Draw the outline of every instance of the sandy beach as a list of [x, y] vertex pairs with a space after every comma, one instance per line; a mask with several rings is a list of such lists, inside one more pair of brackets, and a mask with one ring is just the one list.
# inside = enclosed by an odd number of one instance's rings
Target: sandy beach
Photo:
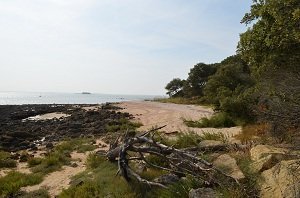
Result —
[[167, 103], [154, 102], [150, 101], [132, 101], [128, 102], [122, 102], [117, 106], [124, 108], [121, 112], [127, 112], [133, 115], [135, 118], [134, 120], [143, 124], [144, 125], [138, 129], [142, 131], [152, 128], [150, 127], [168, 125], [163, 129], [166, 134], [170, 134], [178, 132], [185, 132], [192, 131], [200, 134], [204, 132], [209, 132], [214, 133], [221, 132], [225, 134], [230, 137], [240, 132], [241, 128], [239, 127], [223, 128], [219, 129], [213, 128], [194, 128], [188, 127], [184, 124], [183, 119], [194, 120], [198, 120], [204, 117], [211, 117], [214, 113], [213, 109], [205, 106], [187, 105]]

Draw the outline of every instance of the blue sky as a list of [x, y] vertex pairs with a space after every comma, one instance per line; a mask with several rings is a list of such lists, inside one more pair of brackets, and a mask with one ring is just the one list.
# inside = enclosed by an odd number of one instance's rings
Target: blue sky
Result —
[[137, 94], [165, 94], [164, 86], [175, 77], [186, 78], [190, 68], [198, 62], [212, 63], [217, 62], [235, 53], [237, 43], [239, 38], [239, 34], [246, 30], [245, 26], [240, 23], [241, 18], [250, 8], [251, 0], [131, 0], [0, 0], [0, 91], [26, 91], [77, 92], [86, 91], [102, 93]]

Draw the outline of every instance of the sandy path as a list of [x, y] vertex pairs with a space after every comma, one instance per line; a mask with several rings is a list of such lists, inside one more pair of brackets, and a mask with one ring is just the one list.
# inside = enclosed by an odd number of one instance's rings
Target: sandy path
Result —
[[121, 111], [130, 113], [135, 116], [135, 121], [139, 121], [144, 125], [138, 130], [145, 130], [149, 129], [154, 126], [158, 126], [167, 125], [163, 130], [167, 133], [172, 133], [178, 131], [186, 132], [187, 131], [193, 131], [200, 134], [204, 132], [213, 132], [211, 133], [222, 132], [230, 137], [240, 132], [240, 127], [224, 128], [220, 129], [210, 128], [192, 128], [188, 127], [183, 123], [183, 119], [198, 120], [203, 117], [208, 117], [212, 116], [213, 112], [211, 108], [201, 106], [189, 105], [174, 104], [170, 103], [164, 103], [145, 101], [131, 101], [129, 102], [123, 102], [117, 105], [125, 109]]
[[[63, 165], [62, 170], [50, 173], [44, 179], [40, 184], [32, 186], [28, 186], [21, 189], [28, 192], [36, 190], [43, 188], [47, 189], [51, 197], [54, 197], [60, 193], [63, 189], [67, 189], [70, 185], [71, 178], [77, 174], [81, 172], [85, 171], [86, 167], [86, 164], [85, 164], [87, 157], [91, 152], [83, 153], [72, 152], [71, 157], [78, 166], [76, 167], [64, 166]], [[104, 143], [101, 139], [97, 139], [95, 144], [100, 145], [98, 144], [104, 145], [100, 148], [98, 148], [93, 151], [92, 152], [95, 152], [101, 150], [108, 150], [108, 145]]]

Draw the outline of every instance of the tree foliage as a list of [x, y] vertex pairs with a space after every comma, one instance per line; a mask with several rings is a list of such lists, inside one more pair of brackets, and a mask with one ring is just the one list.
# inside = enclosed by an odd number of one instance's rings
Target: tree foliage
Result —
[[186, 80], [182, 80], [179, 78], [175, 78], [167, 84], [165, 88], [167, 91], [167, 93], [170, 97], [183, 96], [183, 88], [185, 81]]
[[216, 67], [214, 65], [210, 65], [202, 63], [198, 63], [191, 69], [188, 75], [185, 86], [184, 87], [184, 92], [186, 96], [203, 96], [203, 90], [208, 80], [209, 76], [213, 75], [216, 71]]
[[238, 52], [242, 57], [246, 61], [250, 64], [252, 73], [253, 73], [257, 83], [256, 88], [256, 96], [258, 101], [256, 110], [258, 117], [262, 120], [272, 124], [272, 131], [275, 136], [285, 136], [288, 131], [299, 131], [300, 123], [296, 117], [300, 117], [300, 103], [299, 99], [300, 88], [299, 84], [300, 76], [300, 71], [299, 67], [300, 59], [300, 0], [254, 0], [249, 13], [245, 14], [242, 23], [249, 24], [253, 23], [252, 27], [248, 29], [245, 33], [241, 34], [240, 41], [238, 47]]

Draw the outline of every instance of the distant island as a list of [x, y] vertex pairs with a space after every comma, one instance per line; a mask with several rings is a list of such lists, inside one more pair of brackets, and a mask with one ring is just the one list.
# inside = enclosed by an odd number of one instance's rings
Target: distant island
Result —
[[89, 92], [83, 92], [80, 94], [92, 94]]

